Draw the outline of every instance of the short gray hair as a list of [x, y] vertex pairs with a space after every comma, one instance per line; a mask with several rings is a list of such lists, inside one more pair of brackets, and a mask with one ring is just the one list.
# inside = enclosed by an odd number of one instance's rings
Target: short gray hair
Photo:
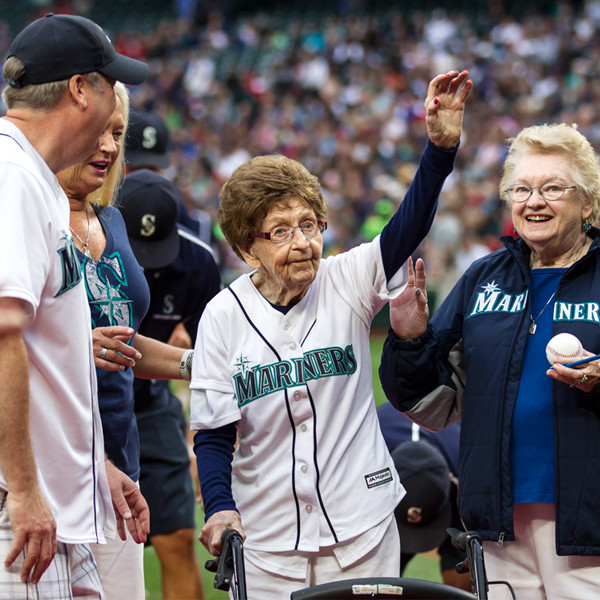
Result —
[[505, 190], [514, 184], [514, 174], [518, 164], [524, 155], [531, 154], [562, 155], [570, 165], [574, 183], [578, 189], [578, 193], [584, 198], [592, 201], [593, 209], [588, 221], [594, 225], [600, 216], [600, 164], [594, 149], [588, 139], [577, 130], [577, 125], [573, 124], [560, 123], [531, 126], [524, 129], [514, 138], [509, 139], [508, 153], [503, 166], [503, 172], [499, 187], [500, 196], [509, 206], [512, 202]]
[[[2, 95], [7, 108], [24, 108], [34, 110], [49, 110], [57, 106], [68, 87], [69, 79], [39, 84], [31, 84], [21, 88], [14, 88], [9, 85], [5, 87]], [[5, 80], [17, 79], [23, 75], [25, 71], [24, 66], [20, 59], [12, 56], [5, 61], [2, 73]], [[94, 87], [100, 89], [100, 73], [94, 72], [83, 75]]]

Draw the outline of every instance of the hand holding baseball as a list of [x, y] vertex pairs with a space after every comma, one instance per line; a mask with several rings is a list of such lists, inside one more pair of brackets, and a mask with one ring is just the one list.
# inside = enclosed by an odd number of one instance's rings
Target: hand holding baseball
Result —
[[587, 363], [579, 368], [570, 368], [564, 365], [589, 356], [595, 356], [590, 352], [586, 351], [577, 337], [568, 333], [559, 333], [548, 342], [546, 349], [546, 355], [548, 360], [553, 366], [545, 372], [552, 378], [587, 392], [591, 391], [595, 386], [600, 378], [600, 367], [597, 360]]

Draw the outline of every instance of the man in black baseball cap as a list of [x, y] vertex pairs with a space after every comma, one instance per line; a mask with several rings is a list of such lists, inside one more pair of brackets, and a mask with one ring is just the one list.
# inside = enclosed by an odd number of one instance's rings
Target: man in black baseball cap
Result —
[[[158, 172], [162, 172], [171, 166], [170, 151], [170, 136], [168, 128], [164, 120], [156, 114], [136, 108], [130, 108], [129, 121], [125, 144], [125, 151], [126, 169], [128, 173], [141, 169], [148, 169]], [[180, 195], [178, 195], [178, 205], [179, 209], [178, 222], [186, 227], [209, 243], [211, 227], [210, 217], [205, 212], [196, 211], [203, 221], [191, 216]]]
[[178, 205], [177, 201], [178, 195], [175, 185], [171, 181], [148, 169], [143, 169], [130, 174], [124, 179], [119, 192], [117, 204], [125, 220], [129, 240], [137, 260], [144, 269], [157, 269], [172, 263], [178, 255], [180, 243], [177, 228]]
[[450, 525], [451, 517], [450, 494], [450, 473], [445, 459], [437, 449], [425, 440], [408, 440], [398, 445], [391, 454], [401, 481], [406, 490], [406, 494], [394, 511], [400, 535], [402, 552], [412, 554], [429, 551], [440, 545], [447, 535], [446, 530]]
[[[189, 349], [193, 348], [199, 321], [205, 306], [221, 289], [220, 272], [211, 249], [189, 230], [178, 223], [177, 192], [173, 183], [151, 169], [133, 171], [126, 176], [120, 190], [117, 205], [124, 217], [130, 242], [139, 263], [143, 266], [151, 297], [148, 311], [140, 326], [139, 333], [150, 338]], [[150, 541], [159, 557], [163, 597], [168, 598], [182, 598], [200, 600], [205, 597], [194, 542], [196, 535], [195, 511], [196, 499], [190, 469], [190, 459], [186, 437], [189, 430], [181, 402], [172, 392], [167, 382], [136, 379], [134, 384], [135, 410], [140, 442], [140, 486], [150, 508]], [[137, 140], [154, 140], [154, 131], [145, 131], [154, 121], [133, 117], [140, 125]], [[153, 154], [154, 146], [147, 143], [146, 148]]]
[[0, 386], [0, 409], [6, 429], [0, 439], [0, 548], [0, 586], [10, 598], [45, 597], [68, 600], [74, 595], [104, 598], [101, 581], [88, 543], [103, 543], [117, 529], [116, 511], [121, 519], [131, 517], [139, 490], [131, 480], [105, 460], [98, 407], [87, 296], [69, 229], [69, 202], [54, 174], [88, 158], [99, 148], [99, 138], [116, 106], [115, 79], [130, 84], [141, 84], [148, 70], [145, 64], [117, 54], [101, 28], [82, 17], [49, 15], [33, 22], [16, 36], [1, 72], [8, 85], [3, 91], [7, 112], [0, 120], [0, 297], [3, 309], [24, 310], [28, 317], [27, 334], [19, 331], [0, 339], [0, 363], [7, 373], [17, 374], [9, 384]]
[[125, 145], [126, 164], [129, 170], [140, 168], [146, 168], [158, 170], [163, 170], [168, 168], [170, 164], [169, 149], [169, 132], [165, 122], [158, 115], [131, 107], [129, 117], [129, 121]]

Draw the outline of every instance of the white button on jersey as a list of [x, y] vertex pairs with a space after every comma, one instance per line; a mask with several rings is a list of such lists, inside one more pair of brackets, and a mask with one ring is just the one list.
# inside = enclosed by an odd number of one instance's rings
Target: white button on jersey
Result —
[[307, 426], [306, 424], [302, 424], [301, 427], [301, 431], [305, 432], [307, 430]]
[[307, 473], [308, 469], [307, 465], [303, 465], [301, 466], [301, 470], [303, 473]]
[[297, 391], [296, 391], [293, 396], [294, 400], [299, 400], [303, 397], [302, 396], [301, 392]]
[[305, 509], [306, 511], [307, 512], [311, 513], [313, 509], [312, 505], [306, 505]]
[[283, 328], [283, 329], [287, 331], [289, 329], [290, 325], [290, 323], [286, 321], [282, 324]]

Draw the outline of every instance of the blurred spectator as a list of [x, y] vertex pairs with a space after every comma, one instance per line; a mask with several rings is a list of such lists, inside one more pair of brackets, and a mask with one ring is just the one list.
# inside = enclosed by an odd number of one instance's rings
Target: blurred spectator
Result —
[[[475, 83], [457, 165], [441, 196], [437, 237], [433, 234], [420, 249], [428, 258], [429, 283], [442, 296], [462, 272], [458, 249], [468, 240], [461, 252], [494, 250], [499, 231], [510, 231], [512, 226], [497, 197], [497, 178], [508, 138], [525, 126], [544, 121], [576, 122], [593, 144], [600, 144], [600, 1], [553, 3], [551, 12], [536, 11], [533, 3], [498, 2], [452, 10], [446, 7], [428, 10], [390, 8], [385, 3], [339, 2], [332, 11], [315, 4], [261, 12], [261, 4], [180, 0], [172, 8], [173, 20], [161, 20], [151, 31], [130, 31], [116, 24], [112, 34], [122, 52], [145, 57], [152, 64], [148, 81], [132, 90], [133, 105], [161, 116], [170, 131], [172, 163], [166, 175], [176, 183], [190, 214], [215, 221], [221, 184], [234, 167], [251, 155], [280, 153], [302, 162], [321, 179], [337, 227], [328, 232], [325, 250], [337, 253], [361, 240], [361, 227], [383, 197], [396, 202], [403, 196], [403, 169], [411, 168], [423, 143], [423, 108], [420, 99], [431, 75], [466, 63]], [[221, 263], [225, 283], [240, 273], [226, 255]], [[462, 243], [448, 244], [441, 232], [450, 231]], [[70, 3], [77, 10], [82, 1]], [[149, 2], [148, 13], [156, 8]]]

